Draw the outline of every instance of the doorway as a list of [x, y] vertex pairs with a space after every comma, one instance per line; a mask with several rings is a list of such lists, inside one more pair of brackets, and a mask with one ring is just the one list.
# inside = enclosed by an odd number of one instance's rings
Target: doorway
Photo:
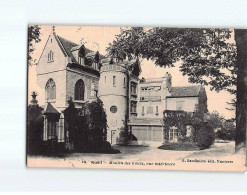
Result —
[[116, 145], [116, 139], [117, 137], [116, 130], [111, 130], [111, 143], [112, 145]]

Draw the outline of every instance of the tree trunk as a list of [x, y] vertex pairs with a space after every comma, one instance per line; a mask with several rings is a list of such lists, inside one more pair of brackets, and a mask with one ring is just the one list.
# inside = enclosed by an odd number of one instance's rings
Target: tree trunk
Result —
[[246, 153], [246, 144], [247, 130], [246, 132], [247, 126], [247, 30], [241, 29], [235, 29], [235, 39], [237, 47], [237, 62], [238, 72], [237, 77], [238, 75], [237, 82], [237, 97], [236, 118], [236, 135], [235, 139], [236, 143], [236, 152], [245, 151]]

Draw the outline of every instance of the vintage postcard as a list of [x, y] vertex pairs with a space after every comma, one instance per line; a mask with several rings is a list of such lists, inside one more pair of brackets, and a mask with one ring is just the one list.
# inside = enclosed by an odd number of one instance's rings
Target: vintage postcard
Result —
[[227, 171], [246, 172], [246, 156], [247, 68], [247, 30], [235, 29], [137, 27], [136, 27], [76, 26], [28, 25], [28, 59], [27, 148], [27, 167], [84, 168], [140, 169], [165, 170]]

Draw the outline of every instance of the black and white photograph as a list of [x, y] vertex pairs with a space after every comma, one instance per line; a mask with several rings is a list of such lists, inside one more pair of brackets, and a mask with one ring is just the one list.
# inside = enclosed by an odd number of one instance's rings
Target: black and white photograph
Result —
[[8, 192], [74, 193], [126, 194], [170, 194], [197, 195], [202, 192], [212, 194], [247, 193], [247, 59], [247, 0], [209, 0], [205, 1], [191, 0], [54, 0], [0, 0], [0, 62], [1, 66], [0, 87], [0, 194]]
[[173, 170], [222, 171], [246, 171], [246, 107], [247, 71], [245, 66], [247, 58], [247, 30], [241, 29], [217, 28], [178, 28], [160, 27], [74, 26], [29, 24], [28, 29], [28, 71], [26, 153], [28, 167], [83, 168], [142, 169]]

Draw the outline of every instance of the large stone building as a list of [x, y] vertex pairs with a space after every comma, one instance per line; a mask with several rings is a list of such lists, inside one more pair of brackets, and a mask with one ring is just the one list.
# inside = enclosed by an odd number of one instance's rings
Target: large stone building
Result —
[[146, 79], [138, 79], [141, 72], [140, 62], [138, 60], [117, 62], [111, 59], [104, 59], [98, 52], [94, 52], [84, 47], [84, 45], [78, 45], [59, 36], [53, 31], [49, 36], [38, 63], [37, 68], [37, 82], [45, 94], [45, 98], [46, 106], [45, 115], [60, 113], [60, 118], [52, 121], [45, 117], [45, 124], [43, 136], [44, 141], [57, 136], [60, 142], [64, 142], [64, 137], [66, 133], [62, 127], [63, 117], [62, 111], [68, 107], [68, 101], [71, 97], [79, 109], [83, 103], [95, 100], [97, 96], [103, 101], [108, 123], [107, 140], [112, 144], [116, 144], [121, 129], [126, 129], [126, 124], [129, 132], [137, 138], [139, 144], [146, 143], [159, 143], [163, 142], [163, 110], [184, 110], [190, 112], [194, 111], [199, 99], [202, 94], [206, 94], [204, 88], [199, 86], [173, 87], [171, 75], [167, 72], [162, 78]]

